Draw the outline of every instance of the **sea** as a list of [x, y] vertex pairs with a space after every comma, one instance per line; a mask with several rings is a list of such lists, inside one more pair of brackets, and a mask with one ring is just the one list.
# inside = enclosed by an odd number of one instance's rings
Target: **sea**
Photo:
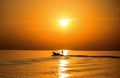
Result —
[[[62, 56], [51, 56], [53, 51], [54, 50], [0, 50], [0, 78], [120, 78], [120, 51], [81, 51], [67, 50], [67, 51], [66, 55]], [[85, 55], [90, 57], [84, 57], [78, 56], [80, 55]], [[68, 56], [71, 55], [73, 56]], [[94, 56], [96, 57], [93, 57]]]

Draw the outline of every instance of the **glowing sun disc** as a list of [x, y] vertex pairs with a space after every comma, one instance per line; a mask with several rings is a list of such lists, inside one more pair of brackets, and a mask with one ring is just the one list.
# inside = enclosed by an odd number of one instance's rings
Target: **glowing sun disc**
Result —
[[68, 25], [70, 20], [68, 19], [61, 19], [59, 22], [62, 27], [64, 27]]

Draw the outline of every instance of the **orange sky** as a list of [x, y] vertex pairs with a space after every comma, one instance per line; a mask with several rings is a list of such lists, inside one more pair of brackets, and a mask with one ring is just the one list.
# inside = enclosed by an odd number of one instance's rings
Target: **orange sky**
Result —
[[[118, 0], [33, 0], [1, 0], [0, 3], [0, 43], [1, 49], [85, 49], [102, 50], [107, 49], [105, 50], [114, 49], [119, 49], [114, 45], [118, 46], [119, 45], [119, 41], [120, 17], [120, 10], [119, 6], [120, 1]], [[63, 28], [62, 28], [58, 22], [58, 20], [62, 19], [63, 18], [73, 19], [73, 21], [70, 21], [67, 27]]]

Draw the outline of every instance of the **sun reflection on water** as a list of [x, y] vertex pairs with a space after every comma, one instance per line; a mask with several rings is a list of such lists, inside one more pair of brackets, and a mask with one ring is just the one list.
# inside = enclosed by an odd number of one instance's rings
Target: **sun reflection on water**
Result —
[[70, 50], [59, 50], [62, 55], [62, 51], [63, 51], [63, 55], [68, 55], [69, 51]]
[[66, 60], [59, 60], [59, 67], [58, 72], [59, 78], [66, 78], [70, 76], [71, 75], [64, 72], [67, 70], [69, 69], [65, 67], [67, 66], [69, 62]]

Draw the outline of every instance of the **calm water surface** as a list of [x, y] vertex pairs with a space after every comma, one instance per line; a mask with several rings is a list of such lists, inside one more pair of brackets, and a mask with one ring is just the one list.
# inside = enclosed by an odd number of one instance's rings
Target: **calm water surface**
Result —
[[[103, 58], [95, 57], [96, 58], [90, 57], [74, 57], [66, 56], [62, 57], [58, 56], [51, 56], [51, 51], [14, 51], [10, 50], [12, 51], [0, 51], [0, 78], [120, 78], [119, 76], [120, 70], [119, 65], [120, 67], [120, 58], [106, 58], [108, 57]], [[117, 51], [71, 51], [67, 54], [76, 55], [77, 55], [81, 54], [93, 56], [93, 55], [97, 56], [101, 56], [105, 55], [110, 56], [120, 56], [120, 52], [119, 51], [115, 52]]]

